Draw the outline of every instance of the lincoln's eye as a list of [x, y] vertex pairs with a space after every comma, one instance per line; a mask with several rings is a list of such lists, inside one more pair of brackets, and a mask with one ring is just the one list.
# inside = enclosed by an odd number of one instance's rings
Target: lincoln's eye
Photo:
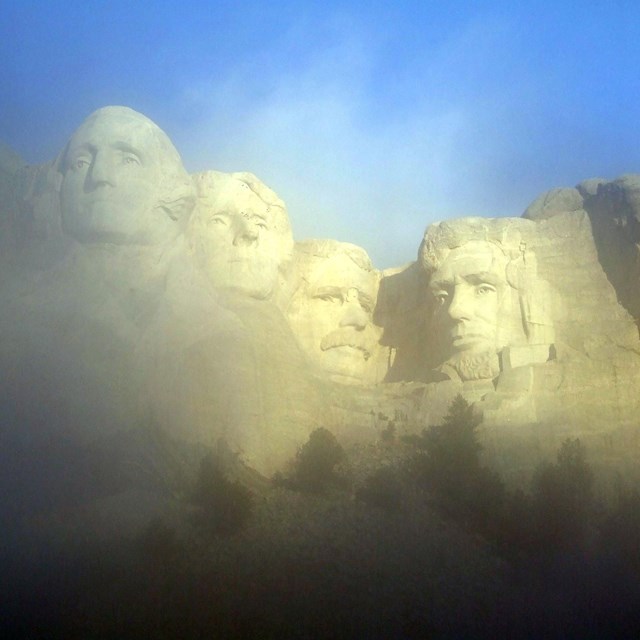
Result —
[[125, 155], [123, 159], [123, 164], [128, 165], [140, 165], [140, 163], [139, 159], [132, 155]]

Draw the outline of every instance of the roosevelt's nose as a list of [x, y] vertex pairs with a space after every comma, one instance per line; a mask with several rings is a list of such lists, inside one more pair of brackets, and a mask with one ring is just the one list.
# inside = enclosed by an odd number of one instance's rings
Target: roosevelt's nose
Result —
[[459, 284], [454, 288], [450, 302], [447, 311], [449, 317], [455, 321], [462, 321], [471, 319], [473, 304], [474, 304], [473, 297], [474, 291], [472, 287], [465, 286], [464, 284]]
[[367, 313], [363, 308], [360, 303], [357, 290], [351, 288], [347, 293], [343, 303], [343, 314], [340, 321], [339, 326], [344, 327], [350, 326], [363, 331], [369, 321]]
[[112, 186], [116, 185], [114, 173], [107, 156], [103, 152], [98, 151], [93, 158], [91, 165], [89, 176], [92, 184], [95, 186], [103, 184], [108, 184]]
[[234, 226], [234, 238], [233, 245], [252, 244], [257, 241], [259, 234], [259, 228], [250, 216], [243, 215], [236, 218]]

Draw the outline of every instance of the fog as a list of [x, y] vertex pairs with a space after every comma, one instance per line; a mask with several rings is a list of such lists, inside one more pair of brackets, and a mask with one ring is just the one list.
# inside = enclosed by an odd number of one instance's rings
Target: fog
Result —
[[[441, 9], [418, 1], [386, 7], [362, 3], [307, 2], [300, 6], [193, 2], [172, 6], [131, 5], [119, 1], [107, 3], [24, 2], [0, 8], [0, 450], [1, 598], [4, 637], [272, 637], [285, 638], [636, 637], [640, 626], [640, 504], [634, 456], [638, 334], [636, 179], [608, 182], [640, 168], [638, 85], [640, 22], [634, 2], [578, 10], [538, 1], [523, 7], [457, 2]], [[501, 258], [514, 251], [532, 279], [538, 264], [562, 300], [525, 298], [504, 272], [476, 290], [495, 301], [503, 284], [516, 308], [518, 330], [545, 329], [544, 344], [516, 344], [514, 373], [503, 351], [515, 345], [504, 342], [468, 359], [469, 377], [455, 379], [440, 356], [464, 335], [440, 343], [428, 273], [415, 258], [427, 224], [461, 216], [519, 217], [537, 195], [595, 177], [590, 193], [568, 192], [584, 209], [542, 211], [540, 221], [520, 221], [543, 250], [539, 261], [525, 235], [497, 241]], [[65, 146], [89, 114], [109, 104], [135, 109], [109, 111], [99, 137], [78, 141], [79, 155], [67, 159]], [[490, 436], [460, 392], [504, 420]], [[564, 400], [583, 422], [558, 421]], [[313, 349], [340, 362], [339, 374], [314, 357]], [[495, 302], [491, 340], [507, 312]], [[486, 357], [496, 371], [477, 375], [474, 367]], [[297, 244], [304, 238], [330, 238], [340, 242]], [[153, 143], [174, 162], [167, 170]]]

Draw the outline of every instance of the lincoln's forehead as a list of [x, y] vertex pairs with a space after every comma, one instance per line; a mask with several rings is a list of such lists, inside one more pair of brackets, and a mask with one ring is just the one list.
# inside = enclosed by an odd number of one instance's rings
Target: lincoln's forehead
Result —
[[487, 242], [471, 242], [453, 249], [449, 252], [431, 277], [432, 282], [452, 281], [456, 278], [466, 278], [470, 276], [492, 274], [504, 280], [507, 259], [499, 248]]

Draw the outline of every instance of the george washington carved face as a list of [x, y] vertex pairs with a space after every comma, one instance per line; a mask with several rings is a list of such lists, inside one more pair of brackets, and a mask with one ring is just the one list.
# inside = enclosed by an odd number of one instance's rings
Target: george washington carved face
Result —
[[107, 242], [117, 244], [151, 245], [173, 238], [180, 230], [179, 222], [192, 205], [194, 200], [192, 184], [182, 165], [179, 155], [166, 135], [151, 121], [143, 115], [124, 107], [106, 107], [95, 112], [85, 120], [72, 136], [62, 157], [59, 169], [63, 175], [60, 194], [63, 226], [66, 233], [82, 242]]

